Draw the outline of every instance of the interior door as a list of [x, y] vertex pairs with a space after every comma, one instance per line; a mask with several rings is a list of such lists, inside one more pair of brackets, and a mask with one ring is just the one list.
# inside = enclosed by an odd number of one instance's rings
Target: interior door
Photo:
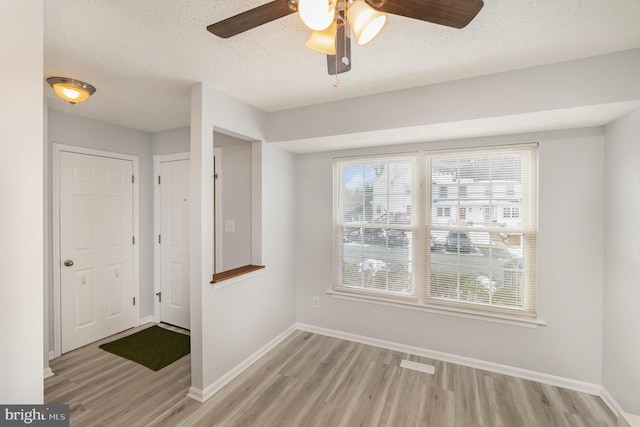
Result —
[[187, 329], [190, 329], [190, 271], [189, 222], [190, 166], [189, 160], [160, 162], [160, 263], [160, 292], [158, 296], [160, 303], [161, 321]]
[[61, 345], [63, 353], [135, 326], [133, 222], [133, 161], [62, 151], [59, 158], [60, 269], [60, 299]]

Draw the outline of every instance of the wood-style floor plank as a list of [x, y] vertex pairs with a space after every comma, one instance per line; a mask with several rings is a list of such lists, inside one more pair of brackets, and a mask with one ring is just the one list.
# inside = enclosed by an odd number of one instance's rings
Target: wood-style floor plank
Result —
[[[142, 329], [130, 330], [71, 352], [51, 361], [50, 365], [56, 375], [45, 380], [45, 403], [70, 404], [71, 426], [208, 426], [240, 427], [342, 426], [529, 427], [629, 427], [623, 419], [618, 420], [599, 397], [593, 396], [513, 377], [301, 331], [293, 333], [203, 404], [186, 397], [190, 384], [190, 355], [157, 372], [99, 349], [98, 345]], [[404, 359], [435, 366], [435, 374], [400, 368], [400, 362]]]

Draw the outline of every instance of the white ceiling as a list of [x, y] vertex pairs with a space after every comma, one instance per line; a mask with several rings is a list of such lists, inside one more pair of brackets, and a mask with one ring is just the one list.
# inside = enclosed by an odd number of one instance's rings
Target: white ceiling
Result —
[[[44, 90], [52, 108], [132, 128], [153, 132], [189, 125], [190, 86], [199, 82], [208, 82], [221, 91], [267, 112], [518, 69], [631, 49], [640, 47], [640, 0], [485, 0], [485, 6], [467, 27], [459, 30], [392, 15], [379, 37], [365, 47], [352, 44], [352, 71], [340, 75], [341, 85], [336, 88], [327, 74], [325, 57], [304, 47], [308, 33], [296, 13], [226, 40], [215, 37], [206, 30], [207, 25], [267, 2], [263, 0], [45, 0], [44, 77], [62, 76], [84, 80], [98, 89], [87, 103], [72, 106], [56, 98], [48, 86]], [[610, 110], [592, 121], [601, 124], [612, 115]]]

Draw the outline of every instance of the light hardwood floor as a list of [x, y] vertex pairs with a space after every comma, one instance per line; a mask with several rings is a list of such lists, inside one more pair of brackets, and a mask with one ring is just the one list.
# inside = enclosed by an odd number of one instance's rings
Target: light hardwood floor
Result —
[[[202, 405], [186, 396], [190, 383], [190, 355], [157, 372], [99, 349], [97, 345], [136, 331], [131, 330], [66, 354], [51, 361], [50, 365], [56, 375], [45, 381], [45, 403], [70, 404], [71, 426], [363, 426], [504, 427], [533, 426], [537, 427], [604, 426], [629, 427], [625, 420], [618, 420], [598, 397], [485, 371], [301, 331], [295, 332]], [[399, 367], [403, 358], [435, 366], [435, 375]]]

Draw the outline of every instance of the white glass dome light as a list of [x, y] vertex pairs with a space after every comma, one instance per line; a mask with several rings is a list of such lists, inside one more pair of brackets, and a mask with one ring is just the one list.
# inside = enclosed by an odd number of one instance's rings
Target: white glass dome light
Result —
[[79, 80], [63, 77], [50, 77], [46, 80], [51, 86], [57, 96], [71, 104], [81, 103], [87, 100], [96, 90], [92, 85]]
[[326, 29], [335, 21], [336, 7], [336, 0], [299, 0], [298, 5], [298, 11], [302, 20], [306, 26], [315, 31], [321, 31]]

